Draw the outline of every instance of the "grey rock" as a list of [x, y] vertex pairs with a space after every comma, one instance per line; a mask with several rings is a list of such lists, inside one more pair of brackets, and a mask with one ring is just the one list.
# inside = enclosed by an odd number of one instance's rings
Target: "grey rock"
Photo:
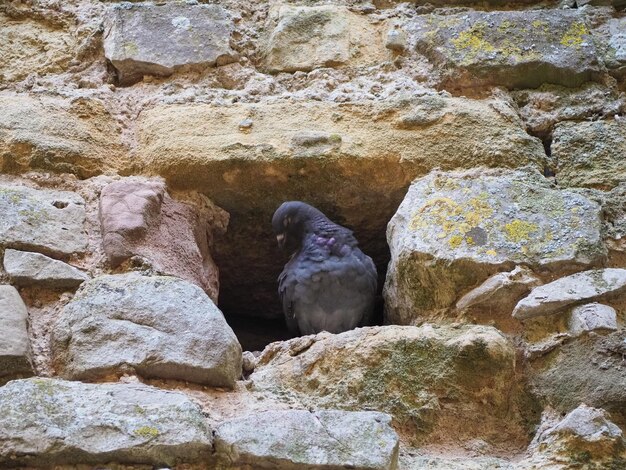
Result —
[[608, 296], [618, 297], [626, 293], [626, 269], [611, 268], [597, 270], [585, 271], [561, 278], [547, 284], [534, 288], [529, 295], [518, 303], [513, 312], [513, 317], [520, 319], [526, 319], [544, 315], [554, 314], [569, 306], [607, 297]]
[[52, 331], [52, 347], [57, 371], [62, 377], [80, 380], [96, 380], [111, 374], [118, 375], [131, 370], [145, 377], [185, 380], [208, 385], [232, 387], [241, 376], [242, 354], [237, 338], [216, 306], [200, 288], [177, 278], [164, 276], [144, 276], [131, 273], [127, 274], [101, 276], [85, 283], [61, 313]]
[[475, 169], [467, 171], [451, 172], [435, 171], [414, 181], [388, 226], [387, 236], [391, 257], [384, 290], [387, 316], [392, 323], [408, 324], [453, 306], [462, 293], [504, 270], [512, 270], [516, 264], [524, 264], [534, 271], [545, 270], [555, 272], [598, 264], [607, 254], [601, 235], [600, 205], [581, 195], [552, 188], [539, 172], [522, 170]]
[[600, 330], [611, 331], [617, 330], [617, 317], [616, 310], [610, 306], [597, 303], [593, 303], [575, 307], [570, 314], [569, 325], [570, 332], [575, 335], [579, 335], [585, 332]]
[[335, 470], [347, 468], [358, 470], [392, 470], [397, 466], [399, 438], [390, 426], [391, 418], [388, 414], [373, 412], [319, 411], [314, 413], [303, 410], [288, 410], [263, 412], [228, 421], [218, 426], [215, 435], [215, 452], [234, 466], [250, 466], [256, 469], [283, 469], [316, 470], [322, 469]]
[[417, 42], [417, 50], [428, 58], [443, 71], [442, 87], [449, 90], [499, 85], [511, 88], [535, 88], [546, 82], [575, 88], [587, 81], [599, 78], [603, 69], [589, 28], [583, 15], [575, 11], [561, 10], [530, 10], [525, 11], [477, 12], [473, 11], [447, 15], [424, 15], [416, 17], [413, 29]]
[[607, 67], [613, 74], [621, 78], [626, 74], [626, 18], [614, 18], [607, 22], [606, 29], [607, 39], [606, 50], [604, 56], [604, 60]]
[[589, 187], [606, 190], [613, 188], [626, 180], [626, 161], [622, 157], [626, 151], [626, 122], [612, 119], [607, 121], [581, 122], [565, 122], [557, 124], [553, 132], [552, 154], [558, 163], [557, 170], [557, 177], [560, 185], [569, 186]]
[[83, 226], [85, 219], [85, 201], [76, 193], [61, 191], [37, 190], [25, 187], [0, 185], [0, 245], [9, 248], [38, 251], [55, 256], [65, 256], [86, 251], [88, 242]]
[[243, 373], [247, 375], [251, 374], [254, 370], [256, 366], [256, 362], [257, 360], [254, 354], [250, 351], [244, 351], [242, 355], [242, 367]]
[[25, 380], [12, 381], [0, 389], [0, 466], [38, 466], [117, 463], [172, 466], [182, 462], [204, 462], [211, 457], [212, 433], [199, 407], [181, 393], [166, 391], [138, 384], [88, 384], [52, 379], [34, 378]]
[[512, 271], [495, 274], [489, 278], [479, 286], [473, 289], [462, 297], [456, 304], [456, 309], [481, 308], [493, 309], [496, 308], [501, 311], [505, 310], [512, 303], [510, 312], [515, 303], [532, 288], [541, 284], [540, 279], [536, 277], [532, 271], [523, 266], [517, 266]]
[[0, 384], [10, 379], [34, 375], [31, 358], [31, 351], [27, 328], [27, 309], [18, 292], [14, 287], [7, 285], [0, 285]]
[[12, 283], [25, 286], [34, 285], [51, 288], [71, 288], [76, 287], [85, 281], [89, 279], [89, 276], [73, 266], [38, 253], [29, 252], [7, 249], [4, 254], [4, 258], [3, 262], [5, 270], [10, 277]]
[[206, 5], [177, 2], [160, 5], [142, 4], [114, 6], [108, 13], [104, 44], [105, 55], [117, 70], [120, 83], [131, 84], [141, 79], [143, 75], [167, 76], [179, 70], [201, 70], [218, 65], [223, 65], [236, 61], [236, 55], [229, 43], [233, 28], [232, 20], [226, 10], [218, 5]]

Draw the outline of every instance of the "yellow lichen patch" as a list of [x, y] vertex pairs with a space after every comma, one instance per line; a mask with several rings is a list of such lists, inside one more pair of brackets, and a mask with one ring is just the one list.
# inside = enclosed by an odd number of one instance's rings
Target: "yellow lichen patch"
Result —
[[584, 23], [580, 22], [573, 22], [560, 40], [560, 44], [569, 47], [576, 47], [576, 49], [579, 49], [585, 40], [584, 36], [591, 34], [588, 29]]
[[538, 227], [537, 224], [516, 219], [509, 223], [504, 226], [507, 238], [512, 241], [518, 243], [522, 241], [528, 240], [531, 233], [538, 231]]
[[485, 29], [487, 25], [481, 22], [476, 22], [470, 29], [460, 32], [457, 37], [451, 40], [451, 43], [458, 49], [466, 50], [470, 59], [482, 52], [492, 52], [495, 50], [494, 46], [485, 40]]
[[543, 29], [541, 30], [546, 31], [549, 29], [548, 24], [547, 22], [540, 20], [535, 20], [531, 23], [533, 28], [538, 29]]
[[460, 235], [453, 235], [448, 242], [450, 247], [454, 249], [458, 248], [461, 244], [464, 238]]
[[492, 256], [496, 256], [497, 254], [497, 252], [495, 250], [491, 249], [485, 252], [486, 254]]
[[498, 27], [498, 30], [501, 32], [505, 32], [509, 30], [513, 25], [513, 24], [511, 21], [505, 20], [503, 21], [502, 21]]
[[143, 426], [134, 430], [134, 434], [137, 436], [145, 438], [154, 438], [158, 436], [159, 435], [159, 431], [157, 428], [149, 426]]

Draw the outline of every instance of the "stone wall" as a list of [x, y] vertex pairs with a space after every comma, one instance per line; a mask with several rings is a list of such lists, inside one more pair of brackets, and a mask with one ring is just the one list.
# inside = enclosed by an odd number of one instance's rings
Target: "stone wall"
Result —
[[[103, 465], [212, 468], [359, 469], [625, 468], [626, 350], [626, 3], [620, 0], [500, 1], [297, 0], [116, 2], [93, 0], [4, 0], [0, 10], [0, 466]], [[352, 230], [379, 269], [378, 325], [336, 335], [324, 334], [287, 340], [275, 283], [286, 258], [276, 247], [269, 220], [281, 202], [293, 199], [307, 201]]]

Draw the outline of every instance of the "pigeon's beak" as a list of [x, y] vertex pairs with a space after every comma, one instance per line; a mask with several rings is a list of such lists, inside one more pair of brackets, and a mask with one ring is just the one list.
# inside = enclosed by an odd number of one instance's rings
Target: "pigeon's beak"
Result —
[[277, 242], [280, 249], [283, 249], [285, 245], [285, 238], [286, 238], [284, 233], [283, 233], [276, 235]]

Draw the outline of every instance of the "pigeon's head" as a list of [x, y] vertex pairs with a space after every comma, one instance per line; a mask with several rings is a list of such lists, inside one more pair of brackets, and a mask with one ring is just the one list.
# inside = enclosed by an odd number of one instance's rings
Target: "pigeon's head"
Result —
[[281, 249], [295, 250], [299, 247], [305, 235], [310, 228], [310, 225], [313, 219], [323, 215], [320, 211], [305, 203], [298, 201], [289, 201], [283, 203], [275, 212], [272, 219], [272, 226], [277, 239], [278, 244]]

